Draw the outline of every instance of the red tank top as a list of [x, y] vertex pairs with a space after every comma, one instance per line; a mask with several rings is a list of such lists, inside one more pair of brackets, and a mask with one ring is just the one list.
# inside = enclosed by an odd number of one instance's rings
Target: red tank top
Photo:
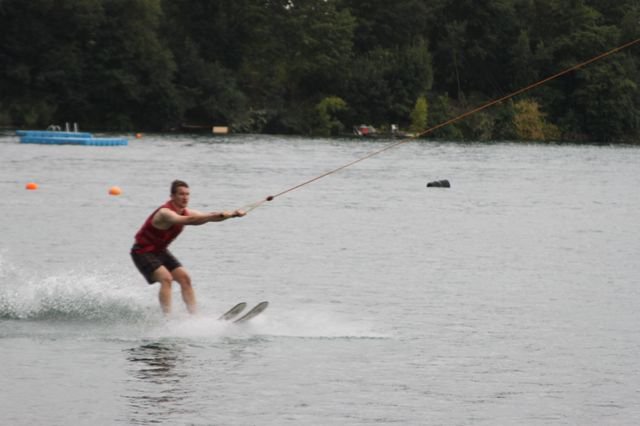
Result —
[[180, 213], [169, 200], [168, 202], [156, 209], [146, 220], [135, 236], [135, 244], [132, 250], [135, 253], [144, 253], [164, 250], [182, 231], [185, 226], [176, 224], [165, 230], [159, 229], [153, 226], [152, 221], [155, 214], [162, 208], [167, 208], [183, 216], [189, 216], [187, 208]]

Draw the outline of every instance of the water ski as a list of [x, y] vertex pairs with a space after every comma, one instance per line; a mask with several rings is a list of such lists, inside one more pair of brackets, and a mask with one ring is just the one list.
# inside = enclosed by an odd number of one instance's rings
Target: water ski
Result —
[[244, 310], [247, 305], [247, 303], [243, 302], [237, 304], [230, 309], [222, 315], [219, 319], [220, 320], [227, 320], [227, 321], [232, 319], [238, 315]]
[[251, 310], [241, 317], [233, 321], [235, 323], [242, 323], [247, 321], [253, 318], [261, 313], [267, 308], [269, 304], [267, 301], [263, 301], [255, 306]]
[[218, 318], [220, 320], [229, 321], [233, 321], [233, 323], [242, 323], [247, 321], [253, 318], [258, 315], [262, 312], [267, 308], [269, 303], [267, 301], [263, 301], [255, 306], [244, 315], [234, 320], [239, 315], [243, 312], [247, 305], [247, 303], [243, 302], [237, 304], [230, 309]]

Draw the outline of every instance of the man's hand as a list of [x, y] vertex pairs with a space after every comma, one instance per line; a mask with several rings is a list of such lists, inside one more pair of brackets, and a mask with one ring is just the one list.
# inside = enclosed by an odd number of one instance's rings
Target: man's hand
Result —
[[222, 212], [222, 218], [225, 220], [229, 218], [240, 217], [247, 215], [245, 214], [247, 213], [242, 210], [239, 209], [232, 212], [230, 211], [226, 211]]

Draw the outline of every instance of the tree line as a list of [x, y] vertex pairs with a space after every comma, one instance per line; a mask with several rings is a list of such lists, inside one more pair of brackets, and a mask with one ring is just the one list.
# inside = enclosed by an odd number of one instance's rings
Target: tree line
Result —
[[[416, 133], [625, 43], [640, 38], [640, 4], [634, 0], [363, 0], [0, 0], [0, 125], [43, 128], [52, 123], [77, 122], [87, 130], [165, 130], [228, 125], [235, 132], [337, 135], [351, 132], [352, 126], [364, 123], [386, 130], [392, 124]], [[640, 44], [625, 50], [432, 133], [428, 137], [462, 140], [555, 140], [621, 142], [637, 141], [640, 134]]]

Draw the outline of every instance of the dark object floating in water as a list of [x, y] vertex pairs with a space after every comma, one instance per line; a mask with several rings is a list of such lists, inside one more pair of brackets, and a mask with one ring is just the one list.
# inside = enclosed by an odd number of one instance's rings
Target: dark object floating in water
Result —
[[430, 182], [425, 186], [430, 187], [435, 187], [450, 188], [450, 182], [447, 180], [440, 180], [436, 181]]

